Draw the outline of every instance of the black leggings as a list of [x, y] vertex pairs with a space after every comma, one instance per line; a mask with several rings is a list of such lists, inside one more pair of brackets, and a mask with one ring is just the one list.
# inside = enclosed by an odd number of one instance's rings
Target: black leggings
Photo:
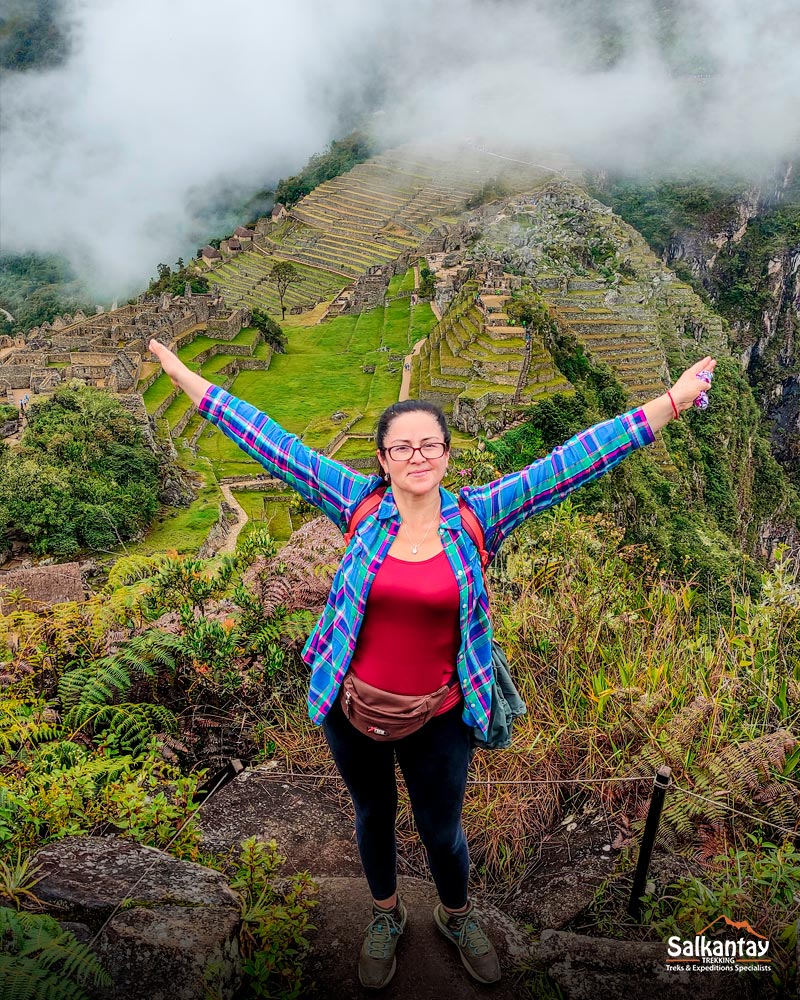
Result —
[[378, 742], [356, 730], [346, 718], [337, 699], [324, 719], [322, 727], [338, 769], [349, 790], [355, 810], [357, 842], [362, 863], [373, 899], [383, 900], [393, 895], [397, 887], [396, 833], [397, 788], [395, 774], [395, 753], [407, 786], [417, 828], [426, 850], [432, 875], [442, 903], [450, 909], [458, 909], [466, 905], [469, 862], [467, 843], [461, 823], [461, 814], [471, 750], [471, 731], [461, 719], [462, 705], [433, 718], [413, 734], [394, 741]]

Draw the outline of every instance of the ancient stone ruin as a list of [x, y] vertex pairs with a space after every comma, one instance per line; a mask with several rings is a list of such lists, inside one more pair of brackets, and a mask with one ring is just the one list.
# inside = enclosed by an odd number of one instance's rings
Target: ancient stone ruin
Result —
[[230, 309], [220, 294], [193, 294], [188, 286], [185, 296], [142, 297], [135, 303], [87, 318], [80, 310], [73, 316], [60, 316], [29, 331], [24, 338], [15, 338], [13, 344], [0, 349], [0, 401], [15, 404], [25, 393], [46, 395], [62, 383], [73, 379], [118, 393], [135, 392], [142, 374], [142, 363], [148, 352], [147, 344], [154, 337], [175, 350], [202, 329], [216, 339], [231, 340], [251, 320], [247, 307]]

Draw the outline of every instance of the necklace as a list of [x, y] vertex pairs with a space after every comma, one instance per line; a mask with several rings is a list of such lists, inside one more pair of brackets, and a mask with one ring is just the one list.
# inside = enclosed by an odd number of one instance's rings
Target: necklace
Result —
[[419, 547], [423, 544], [426, 539], [431, 527], [438, 517], [438, 512], [436, 513], [429, 523], [422, 538], [418, 543], [414, 543], [410, 536], [406, 522], [402, 521], [403, 526], [406, 530], [406, 534], [411, 545], [411, 554], [416, 555]]

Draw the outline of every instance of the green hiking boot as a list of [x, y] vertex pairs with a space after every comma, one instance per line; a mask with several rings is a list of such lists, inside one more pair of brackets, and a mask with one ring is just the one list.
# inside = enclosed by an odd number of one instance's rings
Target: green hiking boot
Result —
[[400, 936], [403, 932], [407, 917], [407, 910], [398, 896], [397, 904], [392, 911], [382, 911], [373, 905], [373, 917], [367, 928], [358, 963], [359, 980], [365, 988], [380, 989], [389, 983], [395, 973], [396, 965], [395, 951]]
[[472, 977], [478, 981], [487, 984], [497, 982], [501, 977], [500, 965], [495, 949], [482, 928], [472, 905], [464, 914], [449, 914], [440, 902], [434, 909], [434, 919], [438, 928], [446, 938], [457, 947], [463, 964]]

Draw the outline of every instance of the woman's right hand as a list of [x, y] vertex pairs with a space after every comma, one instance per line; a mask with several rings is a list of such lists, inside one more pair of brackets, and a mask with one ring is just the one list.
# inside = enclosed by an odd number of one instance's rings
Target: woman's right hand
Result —
[[189, 371], [176, 355], [167, 347], [156, 339], [151, 339], [148, 344], [148, 348], [158, 359], [161, 364], [164, 371], [170, 378], [174, 386], [182, 388], [181, 381], [181, 377]]
[[200, 375], [193, 372], [167, 347], [155, 339], [150, 339], [148, 346], [149, 350], [156, 356], [174, 386], [184, 391], [191, 398], [195, 405], [199, 406], [207, 390], [212, 384]]

